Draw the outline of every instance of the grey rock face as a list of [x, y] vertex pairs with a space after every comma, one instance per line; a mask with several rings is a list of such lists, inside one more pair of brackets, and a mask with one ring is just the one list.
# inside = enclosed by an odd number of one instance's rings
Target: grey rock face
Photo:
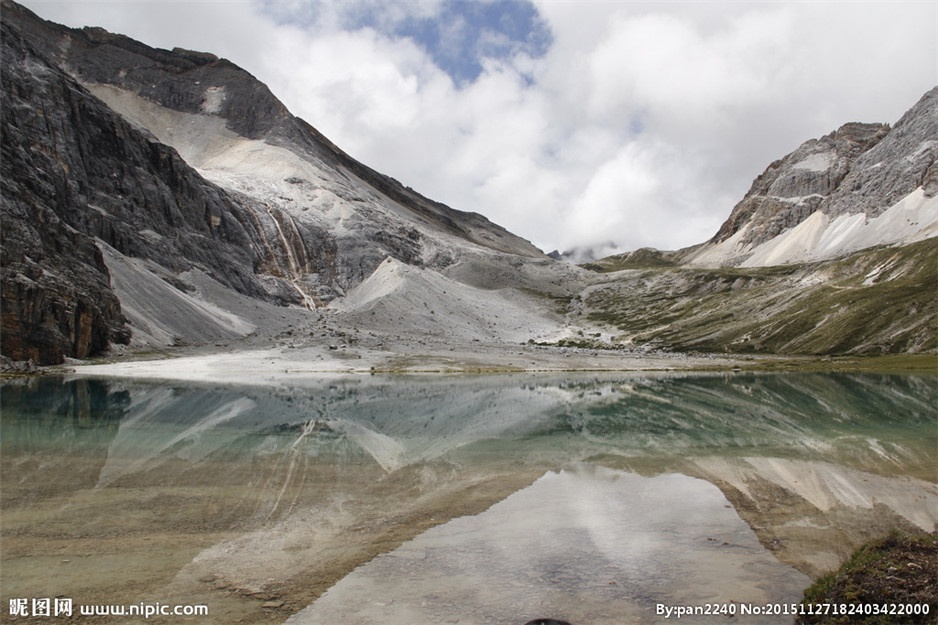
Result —
[[2, 166], [3, 354], [17, 360], [33, 359], [40, 364], [60, 363], [64, 356], [84, 357], [102, 352], [111, 341], [127, 342], [129, 335], [95, 239], [100, 239], [126, 255], [148, 258], [177, 273], [198, 266], [222, 283], [246, 294], [276, 299], [254, 274], [263, 237], [257, 226], [259, 207], [235, 203], [228, 194], [202, 179], [171, 149], [147, 138], [100, 102], [36, 50], [13, 24], [4, 19], [2, 46], [3, 71]]
[[868, 218], [874, 218], [920, 186], [924, 186], [927, 194], [934, 194], [938, 188], [938, 175], [936, 163], [938, 156], [938, 88], [933, 88], [891, 128], [885, 124], [848, 123], [825, 137], [808, 141], [786, 157], [772, 163], [756, 180], [710, 242], [723, 242], [748, 224], [744, 244], [758, 245], [797, 225], [818, 209], [832, 217], [853, 213], [865, 213]]
[[[3, 220], [3, 356], [45, 364], [102, 353], [112, 341], [127, 342], [130, 331], [112, 289], [97, 239], [126, 256], [149, 260], [165, 270], [164, 279], [183, 291], [189, 286], [173, 276], [195, 268], [242, 294], [281, 304], [322, 305], [362, 281], [389, 255], [408, 264], [445, 267], [459, 257], [459, 247], [427, 240], [436, 233], [467, 246], [542, 259], [541, 251], [479, 215], [457, 211], [429, 199], [350, 158], [308, 124], [292, 116], [261, 82], [231, 63], [207, 53], [159, 50], [97, 28], [71, 29], [47, 22], [11, 1], [3, 0], [2, 216]], [[111, 86], [165, 109], [223, 121], [226, 129], [237, 136], [284, 148], [336, 181], [332, 192], [354, 212], [338, 231], [322, 218], [307, 218], [278, 198], [225, 189], [208, 181], [147, 129], [130, 122], [88, 91], [83, 85]], [[284, 183], [316, 192], [307, 180], [289, 176]]]
[[91, 236], [69, 224], [70, 164], [55, 139], [61, 138], [62, 124], [79, 107], [82, 97], [56, 71], [33, 56], [16, 31], [2, 24], [2, 124], [0, 128], [0, 178], [3, 184], [0, 200], [0, 276], [2, 280], [2, 306], [0, 343], [2, 354], [15, 360], [32, 360], [40, 364], [60, 363], [65, 355], [82, 357], [102, 351], [111, 341], [126, 342], [129, 338], [116, 296], [110, 291], [109, 276], [100, 252]]
[[935, 196], [938, 173], [938, 86], [929, 91], [902, 117], [882, 140], [860, 155], [832, 196], [826, 211], [834, 216], [849, 213], [865, 212], [870, 218], [878, 216], [897, 201], [920, 186], [924, 186], [926, 195]]
[[747, 241], [757, 245], [798, 224], [815, 211], [826, 206], [830, 195], [836, 191], [859, 156], [884, 138], [889, 131], [888, 125], [851, 123], [820, 139], [807, 141], [789, 155], [772, 163], [757, 179], [712, 240], [717, 243], [726, 240], [746, 224], [750, 226]]
[[425, 197], [394, 179], [379, 173], [351, 158], [309, 124], [291, 114], [263, 83], [229, 61], [207, 53], [194, 52], [177, 48], [171, 51], [152, 48], [122, 35], [113, 34], [99, 28], [69, 29], [40, 20], [19, 7], [12, 11], [22, 20], [26, 36], [82, 82], [111, 85], [135, 94], [174, 111], [215, 115], [224, 119], [229, 130], [249, 139], [261, 139], [333, 168], [337, 173], [350, 172], [390, 201], [398, 203], [416, 219], [431, 223], [440, 230], [493, 250], [541, 258], [542, 252], [529, 243], [477, 214], [459, 211]]

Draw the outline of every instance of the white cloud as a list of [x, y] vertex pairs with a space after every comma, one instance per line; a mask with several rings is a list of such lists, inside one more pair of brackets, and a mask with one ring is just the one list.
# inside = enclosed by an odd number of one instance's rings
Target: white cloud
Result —
[[[261, 52], [257, 59], [270, 87], [294, 112], [317, 126], [324, 123], [334, 132], [349, 140], [346, 144], [339, 142], [340, 147], [350, 149], [386, 134], [395, 134], [413, 127], [419, 119], [422, 101], [434, 88], [431, 83], [442, 82], [436, 88], [446, 88], [447, 77], [425, 62], [422, 54], [411, 42], [390, 40], [370, 28], [350, 32], [341, 31], [310, 38], [301, 30], [284, 28], [268, 48]], [[290, 59], [289, 65], [285, 65], [283, 59]]]
[[624, 111], [639, 109], [648, 112], [650, 117], [666, 130], [673, 129], [683, 134], [700, 125], [701, 118], [711, 120], [725, 112], [740, 108], [769, 95], [766, 90], [769, 79], [780, 68], [764, 65], [763, 50], [771, 46], [771, 40], [753, 40], [747, 31], [748, 24], [732, 23], [726, 31], [704, 35], [689, 19], [667, 14], [650, 14], [636, 17], [615, 19], [609, 36], [590, 52], [590, 81], [592, 89], [588, 104], [592, 115], [602, 119]]
[[664, 182], [654, 166], [655, 153], [637, 141], [629, 144], [598, 169], [574, 205], [574, 212], [569, 227], [581, 238], [595, 236], [594, 231], [613, 233], [628, 229], [642, 231], [647, 218], [653, 218], [655, 204], [665, 200], [668, 189], [664, 188]]
[[[758, 3], [537, 2], [538, 9], [555, 36], [546, 55], [534, 59], [517, 49], [513, 56], [483, 59], [483, 72], [475, 81], [457, 86], [420, 45], [393, 34], [395, 25], [413, 15], [440, 15], [440, 1], [325, 3], [312, 10], [302, 3], [195, 2], [191, 3], [53, 3], [33, 1], [26, 3], [41, 15], [73, 25], [94, 23], [158, 46], [203, 49], [229, 58], [263, 80], [288, 107], [358, 159], [455, 208], [480, 212], [547, 250], [615, 241], [624, 249], [646, 246], [672, 249], [709, 239], [760, 171], [803, 141], [825, 134], [848, 121], [894, 121], [938, 80], [938, 5], [932, 2], [780, 2]], [[378, 11], [363, 22], [362, 11]]]
[[333, 32], [341, 30], [354, 30], [362, 26], [369, 26], [389, 33], [409, 19], [433, 18], [439, 15], [443, 5], [443, 0], [398, 0], [391, 2], [384, 0], [363, 0], [332, 2], [311, 2], [299, 0], [259, 0], [258, 4], [264, 14], [273, 17], [279, 24], [301, 24], [316, 32]]

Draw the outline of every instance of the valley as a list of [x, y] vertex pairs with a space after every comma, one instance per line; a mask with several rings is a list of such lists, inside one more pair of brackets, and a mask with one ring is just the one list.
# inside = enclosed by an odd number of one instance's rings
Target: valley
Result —
[[88, 358], [107, 359], [82, 371], [119, 371], [117, 361], [134, 360], [125, 371], [141, 371], [148, 355], [239, 361], [249, 371], [273, 362], [272, 371], [484, 371], [701, 368], [752, 365], [752, 359], [855, 357], [936, 353], [936, 283], [938, 88], [927, 93], [896, 125], [851, 123], [769, 165], [712, 240], [680, 251], [639, 250], [577, 266], [554, 259], [482, 216], [441, 205], [352, 159], [307, 123], [291, 115], [266, 87], [242, 69], [209, 53], [158, 50], [98, 28], [70, 29], [46, 22], [10, 1], [3, 4], [5, 82], [3, 232], [3, 355], [10, 362], [76, 366]]
[[[642, 248], [573, 265], [478, 213], [447, 206], [357, 160], [287, 108], [261, 80], [211, 51], [160, 49], [98, 27], [71, 28], [47, 21], [11, 0], [0, 0], [0, 182], [0, 383], [2, 615], [40, 623], [22, 610], [67, 598], [78, 606], [189, 604], [206, 608], [197, 623], [508, 624], [553, 615], [579, 625], [664, 623], [661, 606], [797, 604], [810, 582], [837, 568], [860, 544], [892, 532], [934, 536], [938, 514], [935, 466], [938, 335], [938, 87], [931, 88], [894, 123], [850, 121], [767, 165], [710, 239], [679, 250]], [[740, 619], [741, 623], [791, 624], [788, 613]], [[115, 623], [102, 613], [80, 622]], [[163, 616], [127, 622], [174, 623]]]

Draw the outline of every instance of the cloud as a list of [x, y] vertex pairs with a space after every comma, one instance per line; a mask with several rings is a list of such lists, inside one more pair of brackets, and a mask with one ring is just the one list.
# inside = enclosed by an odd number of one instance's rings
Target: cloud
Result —
[[413, 21], [431, 20], [439, 17], [444, 6], [443, 0], [398, 0], [394, 2], [383, 0], [357, 0], [353, 2], [323, 2], [268, 0], [260, 0], [256, 5], [262, 13], [273, 18], [279, 25], [298, 25], [321, 32], [334, 32], [342, 30], [355, 30], [366, 27], [386, 32], [395, 32], [403, 25]]
[[279, 2], [264, 0], [260, 6], [264, 13], [282, 26], [298, 26], [319, 35], [342, 31], [354, 32], [363, 29], [373, 29], [393, 39], [409, 39], [424, 50], [434, 64], [445, 71], [458, 84], [474, 81], [483, 70], [483, 60], [522, 52], [533, 55], [543, 54], [549, 44], [549, 32], [533, 6], [526, 0], [501, 0], [497, 2], [438, 0], [434, 1], [406, 0], [391, 2], [376, 0], [359, 0], [352, 2]]
[[204, 49], [229, 58], [263, 80], [286, 105], [359, 160], [454, 208], [479, 212], [547, 250], [616, 242], [622, 250], [645, 246], [672, 249], [708, 240], [762, 169], [806, 140], [826, 134], [847, 121], [894, 121], [938, 80], [938, 5], [929, 2], [725, 3], [587, 2], [490, 3], [443, 0], [328, 2], [52, 3], [33, 0], [26, 3], [43, 16], [74, 25], [94, 23], [158, 46]]

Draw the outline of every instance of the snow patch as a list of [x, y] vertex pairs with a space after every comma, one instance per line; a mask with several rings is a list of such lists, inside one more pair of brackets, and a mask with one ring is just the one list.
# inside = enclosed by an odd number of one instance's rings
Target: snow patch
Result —
[[810, 155], [792, 166], [793, 169], [811, 171], [820, 173], [828, 170], [834, 162], [834, 155], [830, 152], [825, 152]]
[[865, 213], [846, 214], [833, 218], [820, 211], [816, 211], [798, 225], [753, 248], [740, 244], [748, 225], [720, 244], [707, 244], [688, 260], [689, 264], [699, 266], [717, 266], [730, 264], [749, 267], [766, 266], [830, 259], [875, 246], [911, 243], [938, 236], [938, 197], [926, 197], [923, 188], [919, 187], [876, 218], [869, 219]]
[[816, 198], [822, 199], [827, 197], [821, 194], [816, 193], [805, 196], [793, 196], [789, 197], [773, 196], [766, 196], [775, 200], [799, 206], [803, 205], [806, 200]]
[[201, 108], [203, 113], [216, 115], [220, 113], [222, 106], [226, 99], [227, 95], [225, 87], [219, 86], [213, 86], [207, 88], [204, 93]]

